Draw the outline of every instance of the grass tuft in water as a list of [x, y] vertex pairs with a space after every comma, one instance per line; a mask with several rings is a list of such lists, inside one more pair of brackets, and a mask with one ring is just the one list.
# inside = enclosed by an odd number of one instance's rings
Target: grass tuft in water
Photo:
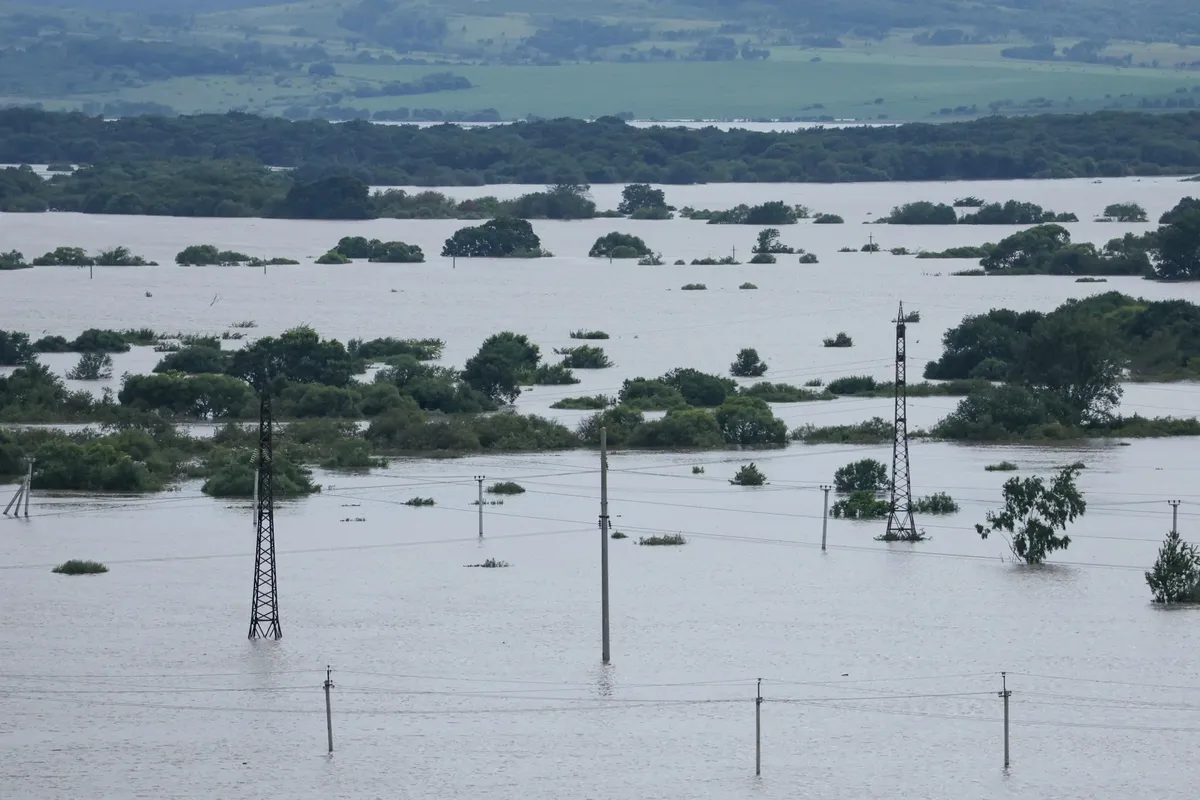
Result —
[[667, 534], [659, 536], [643, 537], [639, 539], [638, 544], [641, 546], [682, 546], [688, 542], [681, 534]]
[[65, 562], [52, 569], [52, 573], [66, 575], [81, 575], [100, 574], [109, 572], [107, 566], [100, 562], [88, 560], [79, 560], [73, 559]]

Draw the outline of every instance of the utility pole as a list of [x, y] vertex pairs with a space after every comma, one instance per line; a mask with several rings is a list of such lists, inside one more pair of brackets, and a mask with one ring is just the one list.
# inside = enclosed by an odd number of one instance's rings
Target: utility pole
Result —
[[260, 421], [257, 457], [256, 548], [252, 609], [248, 638], [252, 639], [272, 637], [277, 640], [281, 638], [281, 632], [277, 589], [273, 505], [273, 419], [270, 375], [260, 385]]
[[[28, 471], [26, 476], [19, 485], [17, 491], [3, 512], [6, 517], [12, 511], [14, 517], [19, 517], [21, 513], [21, 502], [23, 498], [27, 496], [31, 482], [32, 460], [29, 460]], [[26, 503], [26, 516], [28, 516], [28, 507]]]
[[1004, 769], [1008, 770], [1010, 766], [1009, 731], [1009, 699], [1011, 695], [1011, 691], [1006, 688], [1006, 673], [1001, 671], [1002, 681], [1002, 690], [998, 694], [1003, 698], [1004, 722]]
[[602, 616], [602, 663], [606, 665], [610, 663], [609, 598], [608, 558], [609, 522], [608, 509], [607, 446], [606, 427], [601, 427], [600, 432], [601, 466], [601, 500], [599, 524], [601, 537], [601, 594]]
[[93, 279], [94, 278], [93, 269], [94, 269], [92, 264], [89, 264], [89, 279]]
[[333, 740], [330, 691], [334, 686], [331, 677], [331, 669], [327, 664], [327, 676], [323, 685], [325, 697], [327, 724], [328, 753], [332, 755], [333, 749]]
[[29, 518], [29, 501], [31, 493], [33, 468], [35, 459], [31, 458], [28, 461], [27, 472], [24, 495], [24, 517]]
[[486, 476], [478, 475], [474, 477], [478, 484], [478, 535], [481, 540], [484, 536], [483, 507], [484, 502], [483, 497], [483, 482]]
[[755, 760], [756, 766], [755, 772], [756, 776], [761, 776], [761, 710], [763, 699], [761, 692], [761, 688], [762, 678], [757, 678], [756, 711], [756, 756]]
[[822, 552], [826, 552], [827, 529], [829, 505], [829, 493], [832, 487], [828, 485], [821, 485], [824, 495], [824, 505], [822, 531], [821, 548]]
[[1171, 534], [1178, 534], [1177, 525], [1178, 508], [1181, 502], [1177, 500], [1168, 501], [1172, 508], [1172, 525]]
[[873, 234], [869, 234], [869, 247], [868, 252], [872, 255], [875, 251], [873, 239]]
[[896, 343], [894, 397], [895, 402], [893, 452], [890, 486], [889, 512], [884, 537], [884, 541], [918, 541], [912, 510], [912, 500], [908, 434], [907, 427], [906, 342], [906, 326], [902, 303], [900, 303], [896, 320]]

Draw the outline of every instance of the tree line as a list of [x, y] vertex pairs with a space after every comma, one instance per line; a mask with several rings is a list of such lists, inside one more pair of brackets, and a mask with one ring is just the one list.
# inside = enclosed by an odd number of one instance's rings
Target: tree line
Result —
[[612, 116], [592, 121], [561, 119], [478, 128], [386, 126], [360, 121], [337, 124], [314, 120], [294, 121], [235, 113], [162, 118], [134, 117], [110, 122], [83, 114], [12, 108], [0, 111], [0, 163], [146, 164], [180, 159], [235, 160], [299, 170], [298, 181], [331, 174], [347, 174], [373, 185], [445, 185], [595, 183], [799, 182], [965, 180], [1179, 174], [1200, 171], [1200, 142], [1194, 136], [1200, 113], [1159, 114], [1126, 112], [985, 119], [967, 122], [775, 132], [630, 126]]

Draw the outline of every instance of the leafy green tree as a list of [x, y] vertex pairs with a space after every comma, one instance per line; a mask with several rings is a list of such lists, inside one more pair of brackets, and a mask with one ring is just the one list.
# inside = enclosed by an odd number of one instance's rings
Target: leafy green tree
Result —
[[715, 411], [715, 418], [726, 443], [741, 445], [785, 444], [787, 440], [787, 428], [786, 423], [775, 417], [767, 403], [756, 397], [734, 396], [726, 399]]
[[[201, 488], [202, 493], [215, 497], [252, 497], [255, 490], [255, 453], [248, 449], [233, 451], [217, 451], [207, 465], [207, 477]], [[321, 487], [311, 481], [311, 471], [294, 462], [287, 453], [276, 451], [274, 460], [273, 489], [276, 497], [297, 497], [319, 492]]]
[[952, 225], [958, 222], [957, 214], [954, 208], [943, 203], [934, 203], [927, 201], [916, 201], [893, 208], [889, 215], [881, 218], [878, 222], [905, 225]]
[[446, 241], [442, 251], [443, 257], [537, 257], [543, 255], [540, 240], [527, 220], [510, 217], [498, 217], [479, 226], [462, 228]]
[[1200, 206], [1172, 215], [1170, 223], [1160, 227], [1155, 237], [1152, 251], [1155, 276], [1162, 280], [1200, 280]]
[[478, 352], [467, 361], [462, 372], [462, 378], [470, 386], [498, 402], [512, 403], [520, 393], [520, 384], [523, 376], [536, 370], [540, 360], [540, 350], [537, 345], [530, 342], [527, 336], [506, 331], [489, 337], [481, 346]]
[[32, 361], [36, 358], [34, 349], [27, 334], [22, 332], [0, 330], [0, 366], [18, 366]]
[[67, 379], [78, 380], [98, 380], [111, 378], [113, 364], [111, 356], [105, 353], [92, 352], [82, 354], [78, 362], [67, 374]]
[[856, 492], [879, 492], [888, 485], [888, 470], [884, 464], [874, 459], [863, 459], [840, 467], [834, 474], [834, 488], [839, 493], [846, 494]]
[[508, 204], [509, 211], [512, 216], [524, 219], [554, 219], [558, 220], [589, 219], [595, 217], [596, 205], [589, 195], [589, 186], [585, 184], [562, 183], [547, 187], [547, 191], [525, 194]]
[[248, 263], [251, 258], [245, 254], [232, 251], [221, 251], [215, 245], [193, 245], [186, 247], [176, 255], [175, 260], [176, 264], [182, 266], [231, 266]]
[[961, 400], [955, 410], [938, 423], [934, 430], [936, 436], [950, 440], [995, 441], [1020, 437], [1039, 427], [1059, 422], [1058, 418], [1048, 409], [1045, 400], [1021, 386], [1005, 384], [974, 392]]
[[752, 348], [745, 348], [739, 351], [735, 360], [730, 366], [730, 373], [736, 377], [760, 377], [768, 371], [768, 365], [762, 361], [756, 350]]
[[830, 510], [832, 517], [859, 520], [881, 519], [887, 516], [891, 507], [887, 501], [879, 499], [873, 491], [855, 491], [836, 501]]
[[153, 369], [155, 373], [179, 372], [195, 374], [205, 373], [224, 374], [229, 367], [229, 354], [218, 348], [205, 345], [186, 346], [177, 351], [167, 353]]
[[83, 248], [60, 246], [40, 257], [33, 260], [33, 266], [74, 266], [79, 267], [92, 265], [96, 262], [87, 255]]
[[346, 387], [337, 387], [318, 384], [289, 384], [281, 390], [275, 412], [282, 418], [356, 418], [360, 416], [361, 393], [357, 389]]
[[577, 434], [584, 443], [595, 446], [599, 444], [600, 432], [601, 428], [606, 429], [607, 442], [611, 446], [619, 447], [632, 443], [645, 421], [643, 413], [636, 409], [619, 405], [585, 418], [579, 423]]
[[1024, 225], [1063, 222], [1078, 222], [1077, 216], [1070, 212], [1059, 214], [1046, 210], [1034, 203], [1009, 200], [1002, 205], [998, 203], [986, 204], [973, 213], [965, 216], [958, 222], [962, 224], [993, 224]]
[[12, 251], [0, 252], [0, 271], [5, 271], [25, 269], [35, 266], [26, 262], [23, 253], [13, 250]]
[[741, 486], [763, 486], [766, 482], [766, 477], [764, 473], [758, 469], [754, 462], [740, 466], [733, 479], [730, 480], [730, 484]]
[[1171, 531], [1167, 536], [1159, 550], [1157, 559], [1151, 571], [1145, 572], [1145, 578], [1152, 594], [1153, 602], [1164, 604], [1200, 602], [1200, 553], [1194, 545], [1183, 540], [1177, 531]]
[[766, 228], [758, 233], [756, 245], [752, 248], [752, 252], [756, 254], [793, 254], [797, 251], [793, 248], [782, 244], [779, 240], [781, 235], [778, 228]]
[[34, 489], [49, 490], [103, 492], [107, 491], [128, 492], [152, 491], [161, 488], [161, 482], [155, 479], [144, 464], [136, 462], [127, 454], [104, 442], [77, 443], [63, 440], [51, 440], [36, 449], [32, 484]]
[[714, 414], [704, 409], [676, 408], [668, 411], [662, 419], [642, 422], [633, 433], [631, 444], [640, 447], [671, 449], [711, 449], [721, 447], [725, 441], [722, 431]]
[[398, 241], [381, 242], [374, 250], [368, 261], [376, 263], [423, 263], [425, 259], [422, 249], [418, 246]]
[[370, 240], [360, 236], [343, 237], [333, 250], [350, 259], [370, 259], [376, 248], [381, 242], [377, 239]]
[[589, 257], [636, 258], [647, 256], [652, 252], [641, 238], [631, 234], [625, 234], [617, 232], [612, 232], [598, 238], [589, 251]]
[[117, 397], [121, 404], [142, 411], [152, 411], [194, 419], [209, 419], [214, 420], [246, 418], [252, 416], [257, 407], [254, 390], [244, 381], [231, 376], [210, 374], [186, 375], [179, 373], [142, 375], [127, 374]]
[[624, 187], [622, 191], [622, 200], [617, 209], [619, 213], [629, 216], [639, 211], [660, 208], [666, 209], [665, 194], [663, 190], [651, 188], [649, 184], [631, 184]]
[[1054, 313], [1035, 324], [1028, 338], [1021, 343], [1013, 377], [1047, 402], [1063, 421], [1073, 425], [1110, 419], [1122, 395], [1121, 381], [1124, 361], [1114, 339], [1111, 326], [1104, 321], [1082, 313]]
[[[929, 362], [924, 371], [924, 378], [931, 380], [946, 380], [976, 378], [1004, 380], [1023, 340], [1044, 315], [1034, 311], [1019, 313], [1005, 309], [994, 309], [985, 314], [965, 317], [959, 325], [947, 331], [943, 336], [943, 353], [939, 360]], [[979, 368], [988, 361], [985, 371]]]
[[366, 219], [371, 217], [369, 186], [358, 178], [345, 175], [335, 175], [308, 182], [295, 182], [275, 210], [274, 216], [293, 219]]
[[130, 344], [122, 334], [116, 331], [91, 328], [84, 331], [70, 344], [70, 352], [82, 352], [119, 353], [128, 352], [131, 348]]
[[1007, 534], [1012, 553], [1029, 564], [1041, 564], [1052, 552], [1069, 548], [1070, 538], [1065, 532], [1067, 525], [1086, 512], [1086, 503], [1074, 482], [1079, 472], [1075, 467], [1067, 467], [1057, 474], [1048, 486], [1040, 476], [1010, 479], [1003, 485], [1004, 509], [998, 512], [988, 511], [986, 516], [987, 526], [976, 524], [976, 530], [984, 540], [993, 532]]
[[260, 390], [272, 379], [296, 383], [316, 383], [339, 387], [347, 386], [358, 369], [356, 361], [350, 357], [342, 343], [331, 339], [323, 340], [316, 331], [307, 327], [299, 327], [288, 330], [278, 337], [263, 337], [252, 344], [232, 353], [228, 371], [230, 375], [240, 378]]
[[644, 410], [666, 410], [688, 404], [677, 388], [661, 380], [638, 378], [624, 380], [618, 396], [617, 405]]
[[1188, 196], [1183, 198], [1170, 210], [1161, 215], [1159, 222], [1160, 225], [1171, 225], [1187, 213], [1193, 211], [1200, 210], [1200, 199]]
[[1117, 203], [1108, 205], [1104, 210], [1103, 217], [1124, 223], [1147, 222], [1147, 211], [1136, 202], [1129, 202], [1127, 203]]
[[733, 380], [719, 376], [707, 374], [691, 368], [677, 368], [661, 376], [661, 382], [677, 390], [688, 405], [704, 407], [715, 407], [721, 405], [729, 395], [736, 393], [738, 385]]
[[1071, 243], [1070, 232], [1058, 224], [1046, 224], [1033, 227], [1013, 234], [1000, 241], [981, 262], [985, 270], [993, 271], [1006, 270], [1031, 270], [1036, 268], [1040, 259], [1063, 248]]

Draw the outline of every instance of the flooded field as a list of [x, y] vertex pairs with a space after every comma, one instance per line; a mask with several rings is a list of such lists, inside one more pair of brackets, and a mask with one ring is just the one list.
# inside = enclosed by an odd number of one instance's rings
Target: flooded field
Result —
[[[822, 485], [842, 463], [869, 456], [888, 461], [890, 447], [796, 446], [767, 452], [617, 453], [611, 458], [611, 515], [627, 539], [611, 541], [613, 665], [600, 667], [598, 458], [594, 452], [397, 461], [368, 474], [317, 473], [323, 493], [277, 509], [282, 641], [246, 641], [254, 538], [249, 504], [209, 499], [191, 482], [172, 492], [140, 497], [34, 497], [29, 521], [0, 520], [0, 656], [8, 679], [0, 716], [0, 787], [12, 798], [140, 797], [515, 798], [1002, 798], [1191, 797], [1200, 770], [1190, 756], [1200, 732], [1197, 612], [1153, 608], [1143, 578], [1172, 519], [1167, 500], [1180, 500], [1180, 531], [1200, 540], [1195, 442], [1172, 439], [1037, 447], [912, 444], [914, 493], [950, 492], [961, 512], [917, 521], [932, 539], [914, 546], [875, 543], [881, 524], [830, 520], [828, 553], [821, 553]], [[1091, 221], [1109, 202], [1139, 201], [1155, 220], [1193, 186], [1170, 179], [1006, 183], [666, 187], [670, 203], [715, 208], [782, 198], [846, 217], [845, 226], [786, 226], [782, 241], [819, 254], [820, 264], [641, 267], [586, 258], [591, 242], [612, 229], [639, 234], [668, 260], [749, 252], [758, 228], [606, 219], [533, 225], [555, 258], [529, 262], [442, 260], [441, 242], [466, 221], [376, 221], [351, 223], [0, 214], [5, 247], [33, 256], [57, 246], [127, 246], [163, 267], [0, 272], [4, 329], [72, 336], [90, 326], [214, 334], [251, 319], [259, 336], [306, 322], [329, 337], [430, 336], [446, 340], [445, 364], [460, 365], [491, 332], [525, 332], [548, 353], [577, 328], [603, 328], [613, 369], [579, 372], [583, 384], [526, 392], [517, 407], [573, 423], [585, 414], [548, 409], [559, 397], [616, 392], [623, 379], [685, 366], [723, 373], [740, 347], [755, 347], [771, 367], [765, 379], [793, 383], [858, 374], [890, 377], [896, 303], [922, 313], [909, 330], [910, 377], [939, 355], [944, 330], [991, 307], [1050, 310], [1066, 299], [1108, 290], [1200, 301], [1200, 287], [1113, 277], [1099, 286], [1056, 277], [950, 277], [974, 263], [835, 251], [868, 242], [930, 250], [997, 240], [1016, 229], [1002, 226], [902, 227], [861, 225], [906, 200], [1023, 199]], [[974, 533], [1007, 476], [983, 468], [1002, 459], [1019, 463], [1022, 476], [1080, 460], [1088, 511], [1052, 564], [1034, 570], [1009, 563], [1006, 543]], [[424, 247], [428, 264], [326, 267], [306, 263], [348, 234], [403, 240]], [[790, 427], [891, 416], [886, 397], [776, 406]], [[1123, 413], [1195, 417], [1200, 394], [1192, 384], [1126, 386]], [[307, 262], [269, 269], [173, 267], [174, 253], [196, 243]], [[485, 537], [477, 537], [476, 476], [520, 482], [527, 492], [484, 509]], [[910, 427], [929, 427], [955, 406], [954, 397], [911, 400]], [[1001, 670], [1012, 690], [1012, 771], [1002, 771]], [[1075, 240], [1098, 242], [1154, 225], [1067, 224]], [[49, 572], [67, 557], [105, 561], [108, 575], [68, 579]], [[148, 371], [161, 355], [141, 347], [115, 358], [115, 373]], [[763, 678], [763, 775], [754, 778], [754, 695]], [[324, 667], [333, 667], [334, 757], [325, 756]], [[735, 469], [754, 460], [770, 482], [757, 490], [729, 485]], [[639, 547], [639, 537], [682, 532], [686, 547]], [[456, 195], [520, 195], [522, 186], [445, 190]], [[820, 340], [844, 330], [856, 341], [850, 350], [823, 348]], [[615, 207], [620, 187], [595, 187], [600, 208]], [[509, 569], [466, 569], [491, 557], [510, 563]], [[61, 374], [76, 356], [44, 357]], [[415, 495], [436, 499], [429, 509], [402, 505]], [[686, 282], [706, 282], [708, 292], [679, 292]]]

